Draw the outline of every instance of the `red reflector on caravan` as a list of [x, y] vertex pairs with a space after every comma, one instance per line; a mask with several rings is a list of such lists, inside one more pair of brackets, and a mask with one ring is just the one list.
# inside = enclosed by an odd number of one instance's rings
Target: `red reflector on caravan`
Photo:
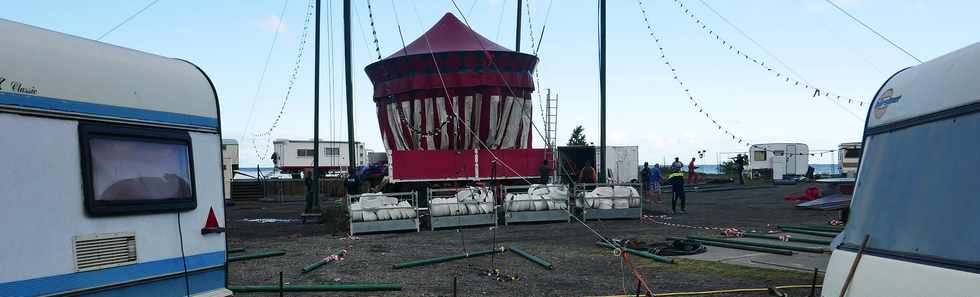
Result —
[[224, 233], [224, 228], [219, 226], [217, 219], [215, 215], [212, 206], [209, 210], [208, 216], [206, 220], [205, 226], [201, 230], [202, 235], [212, 233]]

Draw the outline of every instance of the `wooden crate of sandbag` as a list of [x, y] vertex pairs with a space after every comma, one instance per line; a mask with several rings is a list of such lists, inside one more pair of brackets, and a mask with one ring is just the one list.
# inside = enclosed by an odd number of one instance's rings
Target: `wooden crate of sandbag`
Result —
[[505, 213], [504, 218], [505, 224], [532, 222], [570, 221], [570, 214], [568, 210], [569, 200], [569, 191], [566, 185], [555, 184], [543, 185], [536, 184], [527, 186], [503, 186], [502, 190], [505, 196], [503, 207]]
[[591, 183], [589, 184], [576, 184], [574, 194], [576, 198], [576, 206], [580, 211], [581, 218], [585, 220], [610, 219], [640, 219], [642, 215], [642, 208], [643, 200], [640, 194], [642, 189], [640, 184], [636, 183], [628, 183], [606, 184]]
[[420, 231], [420, 223], [418, 217], [418, 201], [416, 192], [382, 193], [378, 192], [355, 195], [347, 195], [351, 234], [385, 232], [413, 230]]
[[468, 187], [466, 188], [457, 188], [427, 189], [429, 210], [430, 226], [431, 230], [447, 228], [489, 225], [497, 225], [497, 214], [494, 207], [495, 203], [493, 191], [485, 187]]

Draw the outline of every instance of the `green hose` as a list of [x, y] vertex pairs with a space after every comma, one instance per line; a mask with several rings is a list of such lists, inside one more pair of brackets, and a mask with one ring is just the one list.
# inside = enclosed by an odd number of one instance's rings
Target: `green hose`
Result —
[[[312, 292], [335, 291], [401, 291], [401, 285], [395, 284], [337, 284], [335, 285], [283, 285], [281, 291], [288, 292]], [[280, 292], [280, 286], [281, 285], [228, 285], [227, 288], [235, 293], [258, 292]]]
[[816, 231], [825, 232], [831, 232], [838, 233], [843, 231], [843, 227], [829, 226], [799, 226], [781, 225], [777, 225], [778, 228], [791, 228], [796, 229]]
[[235, 253], [239, 253], [244, 252], [247, 250], [244, 248], [236, 248], [234, 249], [229, 249], [225, 252], [228, 254]]
[[[754, 246], [732, 243], [727, 243], [712, 241], [702, 241], [698, 240], [701, 244], [711, 246], [715, 246], [736, 249], [752, 251], [764, 252], [768, 253], [784, 255], [792, 255], [795, 253], [793, 251], [787, 250]], [[673, 237], [669, 237], [666, 239], [675, 240], [684, 240], [686, 239]]]
[[551, 270], [553, 267], [552, 263], [530, 254], [522, 250], [516, 246], [509, 246], [509, 250], [545, 268], [546, 269]]
[[788, 227], [781, 227], [782, 230], [790, 233], [794, 233], [811, 235], [815, 236], [828, 237], [832, 238], [837, 236], [839, 233], [808, 230], [796, 228]]
[[468, 253], [448, 256], [433, 258], [417, 260], [405, 262], [393, 265], [393, 269], [400, 269], [439, 263], [454, 260], [472, 257], [488, 255], [494, 253], [499, 253], [505, 250], [501, 247], [502, 248], [491, 250], [487, 250]]
[[[789, 237], [787, 241], [825, 245], [830, 245], [831, 241], [815, 239], [803, 238]], [[743, 237], [754, 238], [766, 239], [775, 240], [783, 240], [779, 236], [773, 235], [766, 235], [747, 233], [742, 234]]]
[[[672, 259], [657, 255], [644, 251], [637, 250], [629, 248], [623, 247], [623, 251], [638, 256], [650, 259], [659, 262], [673, 264], [674, 262]], [[614, 249], [618, 248], [608, 243], [602, 242], [596, 242], [597, 245], [608, 248]]]
[[740, 241], [717, 238], [704, 237], [696, 236], [688, 236], [688, 238], [695, 239], [703, 242], [708, 241], [737, 244], [778, 249], [798, 251], [804, 252], [819, 253], [823, 253], [828, 250], [825, 248], [806, 247], [786, 245], [755, 242], [745, 241]]
[[227, 262], [231, 262], [262, 258], [280, 256], [287, 254], [283, 251], [270, 251], [268, 252], [263, 252], [243, 255], [239, 256], [229, 257], [227, 258]]

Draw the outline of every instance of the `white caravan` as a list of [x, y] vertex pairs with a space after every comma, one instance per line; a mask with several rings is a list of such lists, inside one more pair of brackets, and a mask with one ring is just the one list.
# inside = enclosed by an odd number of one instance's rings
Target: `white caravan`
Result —
[[[313, 140], [300, 140], [276, 139], [273, 143], [276, 156], [275, 165], [282, 171], [288, 173], [297, 173], [305, 169], [309, 169], [313, 168], [314, 144]], [[319, 166], [329, 172], [346, 172], [349, 165], [349, 143], [345, 141], [327, 141], [321, 140], [319, 144], [320, 149], [319, 160]], [[359, 167], [367, 164], [368, 157], [367, 152], [362, 142], [355, 142], [355, 152], [356, 156], [355, 163]]]
[[[839, 296], [844, 289], [847, 296], [978, 296], [980, 289], [980, 202], [977, 192], [980, 187], [977, 168], [980, 163], [980, 86], [976, 81], [980, 71], [980, 42], [918, 65], [897, 72], [879, 89], [870, 105], [863, 140], [863, 150], [847, 228], [834, 242], [841, 242], [833, 251], [823, 285], [822, 296]], [[867, 235], [868, 240], [859, 261], [855, 260]]]
[[234, 178], [235, 172], [240, 169], [239, 158], [239, 143], [234, 139], [222, 139], [221, 151], [222, 153], [222, 167], [224, 186], [224, 199], [230, 199], [231, 191], [231, 182]]
[[0, 171], [0, 236], [0, 296], [231, 296], [225, 287], [226, 265], [223, 200], [218, 99], [209, 78], [193, 64], [0, 19], [0, 36], [8, 37], [0, 48], [0, 159], [5, 169]]
[[749, 154], [749, 166], [751, 170], [766, 169], [771, 169], [773, 174], [773, 179], [783, 179], [784, 175], [793, 176], [800, 176], [805, 175], [808, 169], [809, 152], [808, 145], [801, 143], [766, 143], [764, 144], [755, 144], [750, 147]]
[[841, 170], [841, 173], [848, 177], [853, 177], [856, 175], [862, 152], [862, 147], [860, 142], [851, 142], [849, 143], [843, 143], [839, 145], [838, 152], [838, 165]]
[[[638, 146], [607, 146], [606, 160], [605, 164], [607, 176], [610, 183], [625, 183], [639, 179], [639, 169]], [[598, 147], [596, 147], [596, 160], [600, 160], [600, 152]]]

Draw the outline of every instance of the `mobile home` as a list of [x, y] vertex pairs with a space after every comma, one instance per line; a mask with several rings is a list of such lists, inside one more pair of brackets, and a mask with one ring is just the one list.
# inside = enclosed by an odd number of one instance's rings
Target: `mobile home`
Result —
[[[285, 173], [296, 173], [309, 168], [313, 168], [314, 144], [314, 140], [300, 140], [278, 139], [274, 141], [274, 150], [277, 157], [275, 166]], [[319, 163], [320, 167], [328, 172], [346, 172], [349, 165], [349, 142], [343, 141], [325, 141], [321, 140], [319, 144]], [[362, 166], [367, 164], [368, 158], [367, 151], [362, 142], [354, 142], [355, 160], [356, 166]]]
[[808, 145], [801, 143], [766, 143], [752, 145], [749, 150], [749, 166], [751, 170], [768, 169], [772, 170], [773, 179], [782, 179], [789, 176], [800, 176], [805, 175], [808, 169], [809, 152]]
[[[637, 166], [639, 163], [638, 150], [638, 146], [607, 146], [606, 160], [605, 164], [608, 181], [612, 183], [626, 183], [635, 180], [639, 180], [639, 170]], [[596, 161], [601, 159], [599, 149], [597, 147], [596, 152]]]
[[222, 174], [221, 136], [217, 97], [209, 78], [196, 66], [180, 59], [171, 59], [0, 19], [0, 36], [12, 37], [0, 47], [0, 144], [5, 170], [0, 170], [0, 219], [4, 244], [0, 244], [0, 296], [186, 296], [228, 296], [232, 293], [225, 288], [226, 268]]
[[231, 181], [234, 177], [236, 171], [238, 171], [240, 167], [239, 162], [239, 145], [236, 139], [222, 139], [221, 152], [222, 150], [222, 168], [224, 180], [224, 189], [225, 199], [230, 199], [231, 191]]
[[980, 290], [980, 219], [980, 201], [977, 194], [980, 184], [976, 172], [980, 159], [980, 87], [976, 81], [980, 68], [980, 42], [918, 65], [897, 72], [880, 87], [869, 107], [863, 139], [863, 149], [847, 226], [837, 239], [823, 283], [822, 296], [840, 296], [845, 289], [847, 296], [976, 296]]
[[838, 165], [841, 170], [841, 173], [848, 177], [854, 177], [858, 169], [858, 166], [862, 152], [861, 142], [851, 142], [849, 143], [843, 143], [839, 145], [838, 152]]

